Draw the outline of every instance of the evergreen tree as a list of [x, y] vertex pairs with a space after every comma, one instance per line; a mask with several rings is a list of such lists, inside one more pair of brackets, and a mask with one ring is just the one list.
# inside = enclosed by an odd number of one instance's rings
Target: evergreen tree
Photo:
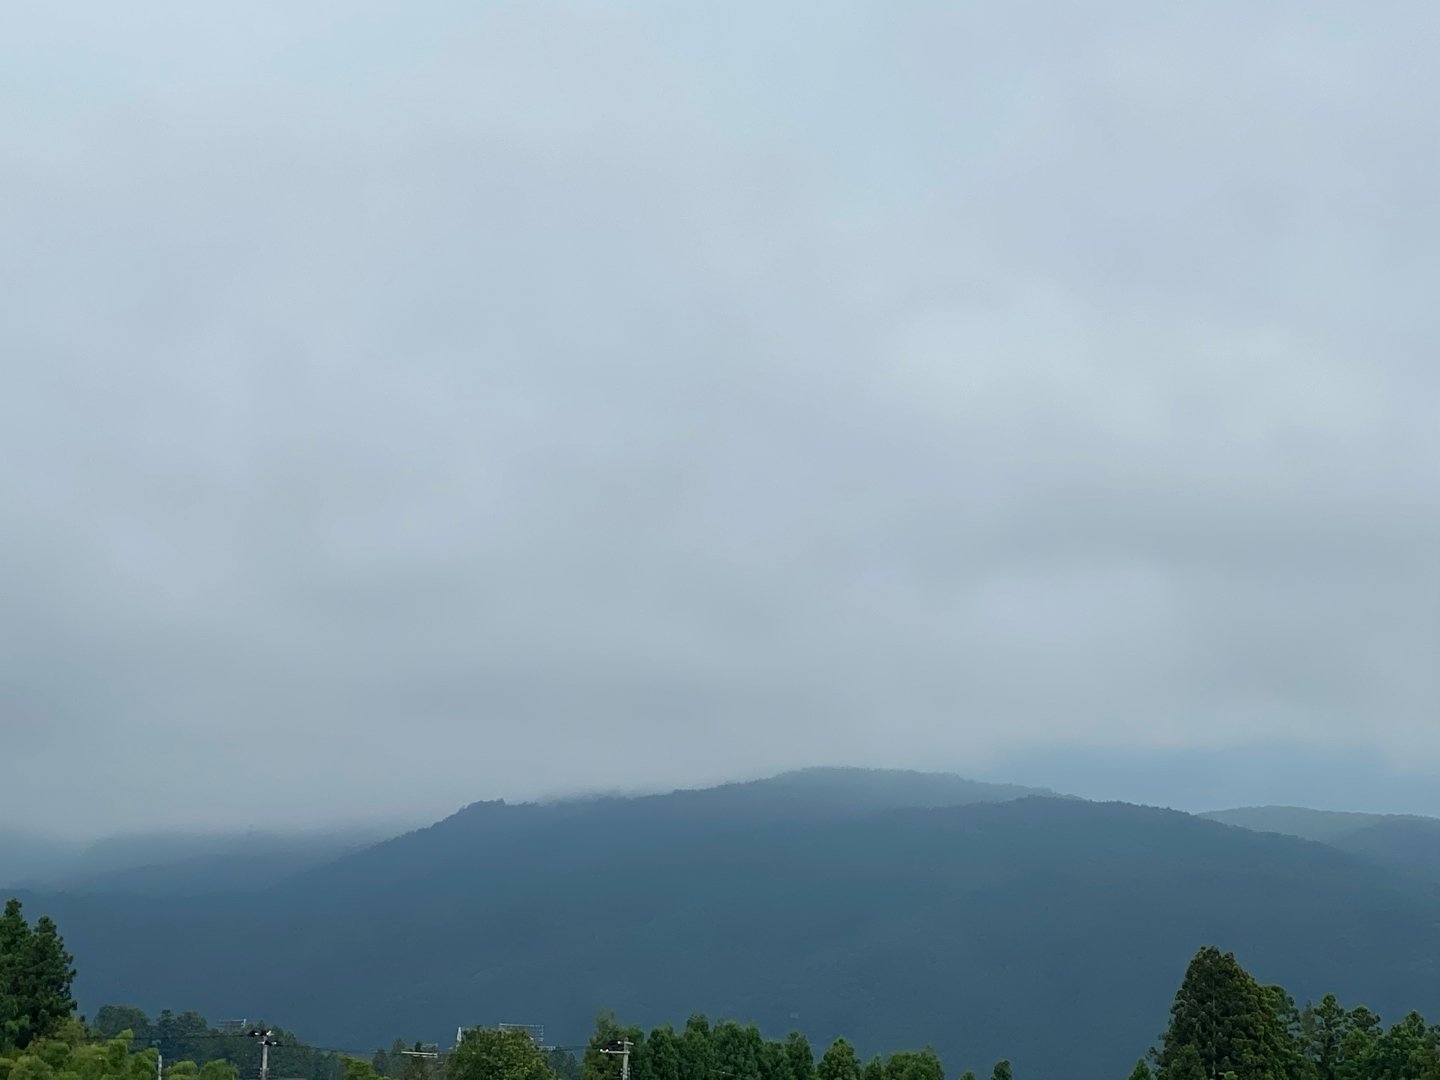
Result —
[[991, 1080], [1012, 1080], [1012, 1071], [1011, 1062], [1006, 1058], [996, 1062], [992, 1069]]
[[1301, 1018], [1301, 1035], [1304, 1052], [1314, 1068], [1316, 1080], [1338, 1080], [1348, 1026], [1349, 1016], [1333, 994], [1327, 994], [1318, 1005], [1307, 1007]]
[[935, 1051], [931, 1047], [921, 1051], [900, 1051], [891, 1055], [884, 1065], [883, 1080], [945, 1080], [943, 1067]]
[[1282, 1012], [1288, 999], [1272, 988], [1262, 988], [1239, 964], [1232, 954], [1205, 946], [1192, 959], [1172, 1005], [1170, 1022], [1157, 1055], [1158, 1080], [1192, 1080], [1196, 1068], [1189, 1051], [1193, 1049], [1201, 1077], [1211, 1080], [1233, 1073], [1237, 1080], [1304, 1080], [1304, 1060], [1297, 1038]]
[[1337, 1080], [1367, 1080], [1379, 1074], [1379, 1063], [1383, 1030], [1380, 1017], [1363, 1006], [1358, 1006], [1346, 1014], [1338, 1061], [1335, 1070]]
[[32, 929], [25, 920], [19, 900], [11, 899], [0, 916], [0, 1045], [24, 1049], [33, 1041], [55, 1032], [76, 1011], [71, 989], [75, 975], [72, 957], [67, 953], [55, 923], [47, 916], [41, 916]]
[[680, 1053], [678, 1039], [672, 1027], [665, 1025], [651, 1031], [639, 1049], [642, 1053], [643, 1074], [638, 1080], [680, 1080]]
[[1430, 1080], [1440, 1076], [1440, 1052], [1436, 1045], [1440, 1034], [1428, 1027], [1423, 1017], [1414, 1011], [1380, 1035], [1376, 1051], [1370, 1056], [1368, 1072], [1370, 1076], [1398, 1080]]
[[835, 1040], [822, 1056], [817, 1067], [817, 1080], [860, 1080], [861, 1067], [853, 1045], [841, 1036]]
[[680, 1064], [680, 1080], [711, 1080], [714, 1064], [714, 1053], [711, 1028], [705, 1014], [695, 1013], [688, 1018], [679, 1040]]
[[792, 1080], [815, 1080], [816, 1070], [813, 1052], [806, 1036], [798, 1031], [792, 1031], [787, 1037], [784, 1044], [785, 1053], [789, 1066], [789, 1072]]
[[1302, 1016], [1293, 999], [1280, 985], [1269, 985], [1261, 988], [1267, 1000], [1274, 1021], [1266, 1030], [1265, 1050], [1270, 1075], [1285, 1080], [1315, 1080], [1315, 1069], [1304, 1053]]
[[1129, 1080], [1152, 1080], [1152, 1073], [1149, 1065], [1145, 1058], [1139, 1059], [1130, 1076]]
[[1195, 1046], [1187, 1044], [1180, 1047], [1175, 1053], [1165, 1075], [1174, 1080], [1216, 1080], [1206, 1075], [1199, 1052]]
[[876, 1055], [869, 1060], [864, 1067], [861, 1074], [861, 1080], [885, 1080], [885, 1064], [880, 1056]]
[[12, 898], [6, 904], [0, 919], [0, 1052], [13, 1045], [23, 1049], [25, 1044], [17, 1042], [17, 1036], [22, 1028], [22, 1019], [26, 1006], [22, 996], [21, 985], [22, 957], [27, 953], [31, 930], [23, 916], [20, 901]]
[[773, 1040], [766, 1040], [761, 1044], [759, 1058], [760, 1072], [762, 1080], [793, 1080], [785, 1043]]
[[724, 1080], [761, 1080], [761, 1057], [764, 1041], [755, 1025], [744, 1027], [734, 1021], [717, 1021], [711, 1035], [714, 1058], [714, 1068]]

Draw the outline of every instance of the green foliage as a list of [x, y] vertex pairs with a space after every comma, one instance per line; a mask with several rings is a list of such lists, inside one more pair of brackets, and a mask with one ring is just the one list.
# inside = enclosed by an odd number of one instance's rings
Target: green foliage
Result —
[[354, 1057], [346, 1057], [343, 1062], [344, 1074], [344, 1080], [377, 1080], [377, 1074], [372, 1064]]
[[1193, 957], [1171, 1009], [1171, 1019], [1157, 1055], [1157, 1080], [1194, 1080], [1197, 1060], [1200, 1074], [1208, 1080], [1232, 1074], [1238, 1080], [1304, 1080], [1309, 1071], [1299, 1039], [1300, 1022], [1287, 996], [1277, 988], [1261, 987], [1239, 964], [1233, 955], [1207, 946]]
[[861, 1069], [855, 1049], [849, 1041], [842, 1037], [836, 1039], [824, 1053], [817, 1067], [817, 1080], [861, 1080]]
[[636, 1048], [635, 1072], [636, 1080], [680, 1080], [680, 1049], [678, 1037], [669, 1024], [654, 1029]]
[[[99, 1042], [83, 1042], [83, 1033], [72, 1029], [63, 1032], [64, 1037], [32, 1040], [25, 1049], [12, 1049], [10, 1056], [0, 1056], [0, 1077], [4, 1080], [154, 1080], [157, 1066], [156, 1050], [148, 1048], [134, 1053], [130, 1041], [125, 1035]], [[220, 1074], [199, 1069], [192, 1061], [178, 1062], [166, 1069], [165, 1076], [177, 1080], [235, 1080], [233, 1071]]]
[[788, 1064], [789, 1080], [816, 1080], [816, 1067], [812, 1050], [809, 1042], [805, 1035], [797, 1031], [792, 1031], [787, 1037], [784, 1044], [785, 1057]]
[[[10, 899], [0, 917], [0, 1051], [9, 1048], [24, 1050], [34, 1041], [54, 1034], [76, 1011], [71, 988], [75, 976], [72, 957], [67, 953], [55, 923], [49, 916], [41, 916], [32, 928], [24, 917], [20, 900]], [[23, 1068], [41, 1068], [43, 1062]]]
[[711, 1040], [711, 1028], [706, 1016], [700, 1013], [690, 1014], [679, 1040], [680, 1080], [709, 1080], [714, 1068], [714, 1052]]
[[481, 1028], [468, 1030], [445, 1062], [446, 1080], [555, 1080], [544, 1053], [526, 1031]]
[[237, 1080], [237, 1068], [228, 1061], [220, 1059], [213, 1059], [203, 1064], [199, 1071], [198, 1080]]
[[900, 1051], [893, 1054], [886, 1061], [883, 1074], [884, 1080], [945, 1080], [944, 1069], [936, 1052], [931, 1047], [920, 1051]]
[[1215, 1080], [1206, 1074], [1199, 1049], [1194, 1044], [1183, 1044], [1176, 1049], [1165, 1069], [1165, 1075], [1171, 1080]]
[[1350, 1016], [1333, 994], [1327, 994], [1318, 1005], [1306, 1009], [1301, 1018], [1301, 1036], [1304, 1052], [1315, 1067], [1316, 1080], [1339, 1080], [1345, 1069], [1346, 1041], [1350, 1031]]
[[786, 1054], [785, 1043], [770, 1040], [761, 1042], [759, 1054], [759, 1067], [762, 1080], [790, 1080], [790, 1064]]
[[[1413, 1011], [1389, 1028], [1363, 1005], [1348, 1011], [1332, 994], [1301, 1010], [1282, 987], [1260, 985], [1230, 953], [1206, 946], [1193, 956], [1171, 1006], [1169, 1024], [1153, 1054], [1155, 1070], [1142, 1058], [1129, 1080], [1440, 1080], [1440, 1031]], [[238, 1074], [254, 1076], [260, 1048], [242, 1035], [217, 1033], [199, 1013], [164, 1011], [152, 1021], [142, 1010], [122, 1005], [103, 1006], [92, 1028], [73, 1018], [71, 962], [54, 922], [44, 917], [30, 928], [15, 901], [0, 915], [0, 1011], [7, 1041], [0, 1048], [0, 1080], [154, 1080], [161, 1053], [166, 1064], [163, 1080], [235, 1080]], [[668, 1024], [644, 1033], [603, 1012], [581, 1061], [561, 1049], [546, 1054], [524, 1031], [471, 1030], [443, 1063], [444, 1080], [619, 1080], [619, 1045], [630, 1043], [633, 1080], [946, 1080], [935, 1050], [898, 1050], [862, 1065], [854, 1045], [843, 1036], [830, 1045], [817, 1064], [806, 1036], [793, 1031], [783, 1040], [766, 1040], [757, 1024], [692, 1015], [678, 1035]], [[272, 1075], [324, 1080], [438, 1080], [439, 1064], [405, 1052], [400, 1041], [368, 1060], [315, 1050], [276, 1028], [280, 1043], [271, 1052]], [[990, 1080], [1013, 1080], [1011, 1062], [1006, 1058], [995, 1063]]]
[[735, 1021], [719, 1021], [713, 1028], [711, 1038], [714, 1051], [714, 1069], [726, 1080], [762, 1080], [761, 1056], [764, 1039], [754, 1024], [743, 1027]]
[[[152, 1021], [145, 1012], [133, 1006], [110, 1004], [101, 1007], [86, 1035], [108, 1039], [123, 1037], [137, 1046], [154, 1047], [168, 1063], [165, 1072], [166, 1080], [190, 1080], [186, 1074], [172, 1072], [188, 1060], [199, 1068], [194, 1080], [233, 1080], [242, 1070], [246, 1076], [257, 1076], [262, 1052], [256, 1040], [242, 1033], [223, 1032], [211, 1027], [204, 1016], [192, 1010], [178, 1014], [165, 1009]], [[343, 1080], [347, 1066], [343, 1055], [306, 1046], [291, 1033], [271, 1027], [279, 1044], [270, 1049], [271, 1076], [301, 1077], [310, 1080]], [[397, 1057], [401, 1064], [409, 1059]]]
[[128, 1031], [134, 1038], [147, 1042], [151, 1039], [149, 1018], [144, 1011], [130, 1006], [116, 1005], [104, 1005], [97, 1013], [91, 1025], [96, 1034], [105, 1039], [113, 1039]]
[[560, 1048], [552, 1049], [547, 1057], [547, 1063], [551, 1071], [561, 1080], [581, 1080], [581, 1063], [571, 1052]]
[[614, 1052], [623, 1041], [629, 1041], [637, 1051], [642, 1039], [640, 1029], [635, 1027], [622, 1028], [618, 1023], [613, 1012], [603, 1011], [597, 1015], [593, 1032], [583, 1056], [581, 1064], [581, 1080], [620, 1080], [621, 1070], [621, 1055]]

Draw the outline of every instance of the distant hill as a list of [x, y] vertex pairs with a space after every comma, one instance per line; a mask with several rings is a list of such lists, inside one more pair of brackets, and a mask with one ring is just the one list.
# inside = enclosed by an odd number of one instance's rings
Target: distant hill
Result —
[[1440, 882], [1440, 819], [1409, 815], [1390, 815], [1323, 811], [1294, 807], [1265, 806], [1216, 811], [1202, 815], [1210, 819], [1253, 830], [1278, 833], [1319, 841], [1370, 860], [1385, 867]]
[[1227, 824], [1259, 831], [1279, 833], [1326, 843], [1330, 843], [1365, 828], [1384, 821], [1392, 815], [1318, 810], [1292, 806], [1255, 806], [1213, 811], [1199, 815]]
[[1061, 741], [1046, 745], [1030, 745], [994, 759], [980, 779], [1002, 779], [1008, 782], [1044, 784], [1077, 796], [1103, 801], [1111, 799], [1196, 812], [1219, 807], [1303, 807], [1319, 805], [1348, 809], [1364, 807], [1389, 813], [1440, 816], [1440, 790], [1426, 771], [1398, 767], [1378, 751], [1361, 748], [1306, 747], [1292, 740], [1256, 741], [1239, 745], [1204, 747], [1083, 746]]
[[350, 828], [288, 833], [254, 831], [211, 833], [158, 833], [118, 835], [83, 845], [16, 834], [0, 835], [0, 887], [23, 887], [106, 893], [119, 892], [147, 895], [170, 895], [267, 888], [283, 878], [373, 844], [383, 836], [373, 828]]
[[11, 887], [50, 879], [64, 868], [80, 849], [79, 845], [59, 838], [15, 830], [0, 829], [0, 886]]
[[1361, 855], [1387, 867], [1406, 872], [1440, 883], [1440, 819], [1393, 817], [1373, 823], [1336, 841], [1335, 846]]
[[933, 1042], [952, 1074], [1010, 1056], [1018, 1075], [1063, 1080], [1124, 1075], [1163, 1027], [1170, 998], [1191, 953], [1205, 942], [1235, 950], [1261, 980], [1283, 982], [1302, 998], [1332, 991], [1394, 1017], [1411, 1008], [1440, 1012], [1440, 888], [1325, 845], [1150, 808], [1027, 795], [921, 774], [815, 771], [695, 792], [524, 805], [479, 802], [436, 824], [296, 875], [257, 893], [187, 897], [51, 893], [26, 899], [59, 919], [82, 972], [78, 988], [87, 1011], [106, 1001], [270, 1018], [322, 1046], [385, 1046], [393, 1036], [446, 1040], [458, 1025], [524, 1018], [564, 1043], [584, 1040], [596, 1009], [613, 1007], [627, 1023], [681, 1022], [692, 1010], [756, 1021], [771, 1035], [799, 1027], [818, 1044], [844, 1032], [866, 1053]]

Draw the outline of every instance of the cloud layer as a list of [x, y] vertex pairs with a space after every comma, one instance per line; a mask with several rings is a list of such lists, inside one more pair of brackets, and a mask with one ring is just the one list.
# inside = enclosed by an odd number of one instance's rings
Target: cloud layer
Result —
[[1434, 362], [1440, 83], [1428, 62], [1440, 12], [1423, 4], [1358, 14], [1351, 4], [1223, 3], [1183, 10], [1131, 3], [837, 4], [779, 16], [766, 5], [429, 4], [422, 12], [369, 3], [202, 8], [22, 5], [0, 59], [0, 375], [0, 716], [10, 766], [0, 818], [79, 830], [162, 824], [276, 823], [437, 812], [479, 797], [689, 782], [833, 761], [976, 768], [1032, 747], [1223, 748], [1261, 741], [1368, 750], [1440, 768], [1440, 375]]

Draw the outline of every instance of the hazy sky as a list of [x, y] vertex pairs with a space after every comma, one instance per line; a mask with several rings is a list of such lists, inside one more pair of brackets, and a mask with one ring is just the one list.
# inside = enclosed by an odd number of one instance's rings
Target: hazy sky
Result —
[[88, 832], [160, 824], [268, 824], [436, 814], [477, 798], [703, 781], [810, 763], [905, 764], [980, 772], [1026, 758], [1077, 761], [1193, 748], [1208, 763], [1262, 744], [1440, 776], [1440, 238], [1439, 7], [1433, 3], [683, 3], [36, 3], [7, 4], [0, 75], [0, 823]]

